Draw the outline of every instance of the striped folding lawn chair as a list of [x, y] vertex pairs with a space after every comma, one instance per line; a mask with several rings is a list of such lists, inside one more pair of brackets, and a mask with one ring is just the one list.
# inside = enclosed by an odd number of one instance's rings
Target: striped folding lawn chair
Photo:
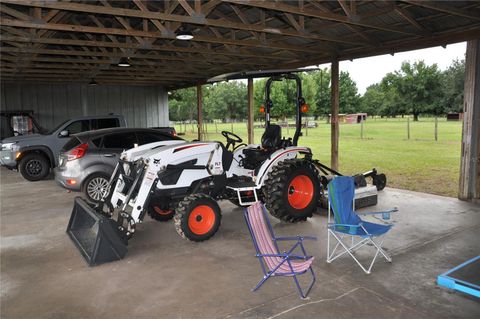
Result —
[[[270, 277], [277, 276], [292, 276], [301, 298], [306, 298], [314, 284], [316, 279], [315, 274], [312, 268], [312, 263], [315, 257], [307, 255], [302, 242], [307, 239], [316, 240], [316, 238], [311, 236], [275, 237], [272, 227], [267, 216], [266, 208], [261, 202], [257, 202], [244, 210], [245, 219], [253, 241], [254, 246], [256, 250], [256, 257], [258, 257], [264, 276], [252, 290], [256, 292]], [[306, 291], [302, 290], [299, 282], [297, 276], [308, 272], [311, 273], [312, 279]], [[277, 243], [279, 241], [297, 241], [288, 251], [280, 253]], [[301, 255], [293, 253], [297, 248], [301, 249]]]
[[[362, 269], [365, 273], [370, 274], [371, 270], [376, 259], [380, 253], [390, 263], [392, 260], [382, 247], [383, 241], [379, 242], [375, 241], [374, 238], [384, 235], [392, 228], [393, 224], [378, 224], [364, 221], [357, 215], [374, 215], [381, 214], [384, 221], [390, 219], [390, 213], [398, 211], [396, 208], [387, 211], [379, 212], [357, 213], [354, 209], [354, 204], [355, 190], [353, 177], [345, 176], [337, 176], [328, 185], [328, 197], [329, 201], [328, 214], [327, 262], [330, 263], [337, 258], [347, 254], [351, 256]], [[365, 266], [355, 257], [354, 252], [369, 243], [376, 251], [374, 256], [369, 266]], [[332, 251], [330, 245], [331, 236], [335, 239], [336, 243]], [[343, 247], [343, 251], [335, 255], [338, 247]], [[332, 210], [334, 217], [332, 222], [331, 215]], [[350, 236], [351, 241], [347, 242]]]

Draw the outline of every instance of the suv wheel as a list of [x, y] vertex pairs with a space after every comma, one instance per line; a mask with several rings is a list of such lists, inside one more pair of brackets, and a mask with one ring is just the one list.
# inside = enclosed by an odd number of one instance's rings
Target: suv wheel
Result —
[[93, 174], [89, 176], [83, 185], [83, 191], [88, 201], [95, 202], [93, 203], [98, 203], [104, 195], [104, 193], [106, 197], [107, 191], [107, 186], [109, 182], [109, 176], [102, 174]]
[[31, 153], [24, 156], [20, 161], [19, 165], [19, 169], [21, 174], [26, 180], [31, 181], [38, 181], [43, 179], [49, 174], [50, 170], [50, 164], [47, 158], [41, 154], [35, 153]]

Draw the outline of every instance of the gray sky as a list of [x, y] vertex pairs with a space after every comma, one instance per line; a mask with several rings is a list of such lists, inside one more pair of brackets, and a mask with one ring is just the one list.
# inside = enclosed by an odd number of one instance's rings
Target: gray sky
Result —
[[[369, 85], [380, 82], [383, 77], [388, 73], [400, 69], [401, 63], [406, 60], [413, 62], [415, 61], [424, 60], [427, 65], [437, 64], [442, 71], [448, 68], [454, 59], [460, 59], [464, 58], [466, 50], [466, 42], [448, 45], [445, 50], [443, 47], [435, 47], [426, 49], [397, 53], [394, 56], [390, 55], [385, 55], [340, 62], [340, 71], [348, 71], [351, 77], [356, 83], [360, 94], [363, 94]], [[327, 64], [320, 67], [330, 67]]]

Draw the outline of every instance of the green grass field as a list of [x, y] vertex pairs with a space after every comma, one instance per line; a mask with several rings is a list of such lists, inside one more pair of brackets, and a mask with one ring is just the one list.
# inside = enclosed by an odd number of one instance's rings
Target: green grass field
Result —
[[[340, 170], [343, 174], [353, 174], [366, 171], [375, 167], [378, 171], [386, 174], [388, 179], [387, 186], [453, 197], [457, 197], [460, 163], [461, 139], [462, 122], [448, 122], [444, 120], [438, 120], [438, 142], [434, 138], [434, 119], [422, 119], [418, 122], [410, 121], [410, 140], [407, 139], [407, 119], [373, 119], [369, 118], [364, 125], [364, 139], [360, 138], [361, 124], [340, 124], [339, 160]], [[299, 145], [311, 147], [315, 158], [330, 167], [330, 125], [318, 119], [319, 127], [303, 130], [304, 136], [300, 138]], [[208, 123], [207, 128], [207, 135], [206, 139], [224, 141], [220, 133], [223, 129], [232, 132], [232, 124], [218, 124]], [[191, 124], [183, 125], [177, 124], [175, 127], [178, 133], [186, 133], [183, 137], [189, 140], [196, 138], [196, 130], [193, 134]], [[233, 132], [247, 140], [247, 130], [246, 123], [234, 123]], [[264, 129], [257, 127], [254, 131], [255, 141], [258, 144]], [[282, 127], [282, 136], [293, 136], [294, 127], [287, 129]]]

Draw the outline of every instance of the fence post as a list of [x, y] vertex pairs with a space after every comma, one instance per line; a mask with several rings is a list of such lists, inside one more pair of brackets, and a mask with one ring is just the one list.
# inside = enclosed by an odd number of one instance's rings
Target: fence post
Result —
[[436, 115], [435, 120], [435, 129], [434, 131], [435, 141], [438, 141], [438, 118]]
[[308, 119], [306, 119], [305, 124], [305, 128], [306, 136], [308, 136]]
[[407, 138], [409, 141], [410, 137], [410, 119], [411, 118], [407, 117]]

